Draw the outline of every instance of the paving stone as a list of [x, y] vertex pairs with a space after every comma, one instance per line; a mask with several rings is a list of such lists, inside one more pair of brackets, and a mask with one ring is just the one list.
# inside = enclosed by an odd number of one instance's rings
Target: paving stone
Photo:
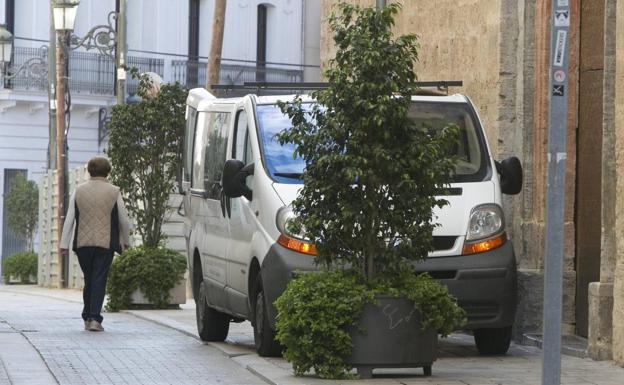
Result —
[[[126, 314], [117, 313], [104, 315], [105, 332], [99, 333], [84, 331], [80, 314], [82, 305], [55, 299], [4, 292], [0, 289], [0, 320], [22, 332], [13, 334], [25, 339], [36, 348], [59, 384], [240, 384], [260, 384], [264, 382], [214, 348], [176, 331]], [[0, 371], [0, 381], [7, 376]], [[33, 377], [31, 383], [38, 379]]]
[[[434, 363], [432, 377], [424, 377], [421, 369], [394, 369], [376, 370], [371, 380], [331, 381], [319, 379], [313, 376], [293, 377], [291, 364], [280, 358], [264, 358], [256, 355], [253, 346], [253, 332], [249, 323], [231, 324], [230, 333], [225, 343], [201, 343], [196, 336], [194, 306], [191, 300], [179, 310], [144, 310], [123, 314], [104, 314], [106, 332], [99, 334], [81, 331], [79, 292], [68, 290], [50, 290], [34, 287], [11, 287], [10, 291], [20, 295], [20, 309], [16, 311], [17, 303], [9, 306], [12, 318], [16, 319], [16, 329], [25, 330], [21, 333], [39, 347], [53, 373], [61, 375], [66, 383], [140, 384], [226, 384], [267, 383], [285, 385], [320, 385], [339, 384], [358, 385], [423, 384], [460, 385], [535, 385], [541, 383], [541, 350], [537, 347], [512, 344], [508, 354], [501, 357], [485, 357], [478, 355], [471, 335], [458, 333], [439, 341], [439, 359]], [[624, 369], [615, 365], [612, 361], [597, 361], [563, 355], [562, 360], [562, 384], [623, 385]], [[3, 328], [2, 320], [7, 313], [5, 309], [6, 287], [0, 286], [0, 336]], [[35, 298], [45, 294], [45, 299], [31, 307], [26, 299]], [[41, 321], [28, 316], [33, 312], [45, 318]], [[65, 303], [62, 307], [57, 300], [66, 298], [75, 303]], [[24, 296], [23, 290], [32, 295]]]

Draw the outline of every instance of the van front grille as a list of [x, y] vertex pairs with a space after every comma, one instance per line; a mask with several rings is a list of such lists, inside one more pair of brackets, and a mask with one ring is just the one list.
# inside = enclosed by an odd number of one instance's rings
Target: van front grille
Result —
[[434, 250], [436, 251], [447, 250], [453, 248], [454, 245], [457, 238], [456, 236], [433, 236], [433, 242]]

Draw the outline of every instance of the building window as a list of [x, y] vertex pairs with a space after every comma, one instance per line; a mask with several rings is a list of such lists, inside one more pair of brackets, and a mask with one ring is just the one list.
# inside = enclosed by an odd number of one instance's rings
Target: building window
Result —
[[262, 4], [258, 6], [257, 33], [257, 56], [256, 60], [257, 62], [256, 81], [266, 81], [265, 73], [267, 50], [267, 6]]
[[188, 32], [189, 36], [188, 45], [188, 60], [186, 76], [187, 76], [186, 83], [189, 88], [198, 87], [199, 55], [199, 33], [200, 11], [200, 0], [189, 0], [189, 28]]

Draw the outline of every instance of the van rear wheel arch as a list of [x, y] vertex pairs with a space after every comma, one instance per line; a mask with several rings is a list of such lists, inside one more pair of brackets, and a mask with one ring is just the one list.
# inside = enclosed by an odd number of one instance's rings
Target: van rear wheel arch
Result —
[[191, 284], [192, 286], [193, 298], [197, 299], [198, 297], [201, 282], [203, 281], [203, 274], [201, 260], [199, 252], [196, 248], [193, 255], [192, 269], [190, 273], [192, 278]]

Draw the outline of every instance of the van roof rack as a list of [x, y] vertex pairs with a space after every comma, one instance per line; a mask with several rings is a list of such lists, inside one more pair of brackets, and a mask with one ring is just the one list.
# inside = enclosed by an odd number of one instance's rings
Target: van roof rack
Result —
[[[319, 90], [327, 88], [329, 84], [325, 82], [259, 82], [245, 82], [241, 85], [212, 85], [211, 88], [215, 90], [222, 90], [227, 92], [232, 91], [247, 91], [251, 90], [262, 91], [298, 91], [303, 90], [308, 91]], [[418, 81], [415, 85], [420, 88], [435, 88], [439, 91], [444, 92], [448, 94], [449, 87], [463, 87], [463, 81]], [[423, 90], [418, 94], [429, 95], [443, 95], [442, 93], [429, 90]]]

